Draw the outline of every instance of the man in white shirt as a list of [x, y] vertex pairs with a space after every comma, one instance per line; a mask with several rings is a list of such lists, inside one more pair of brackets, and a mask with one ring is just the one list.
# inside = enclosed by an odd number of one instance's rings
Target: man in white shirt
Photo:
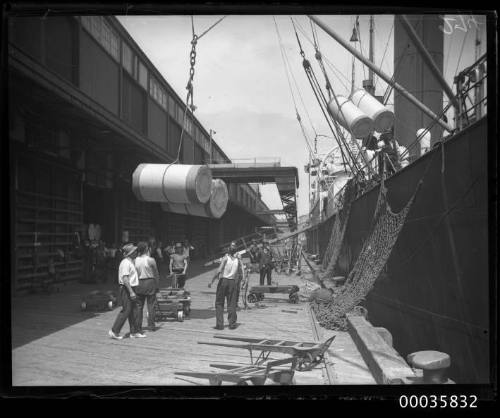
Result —
[[112, 328], [108, 333], [111, 338], [121, 340], [120, 332], [126, 320], [128, 319], [130, 330], [130, 338], [141, 338], [146, 336], [138, 332], [137, 327], [137, 309], [138, 307], [136, 302], [137, 298], [135, 291], [139, 283], [138, 273], [135, 267], [134, 261], [137, 255], [137, 247], [132, 244], [128, 244], [123, 247], [124, 257], [119, 266], [118, 275], [118, 279], [120, 286], [120, 296], [122, 308], [117, 317]]
[[238, 288], [239, 283], [238, 279], [239, 275], [243, 276], [243, 269], [241, 261], [236, 254], [236, 245], [233, 241], [230, 245], [228, 253], [223, 259], [218, 271], [219, 281], [216, 292], [215, 308], [216, 312], [216, 324], [215, 329], [224, 330], [224, 307], [225, 301], [227, 298], [227, 305], [229, 329], [236, 329], [236, 324], [237, 316], [236, 312]]

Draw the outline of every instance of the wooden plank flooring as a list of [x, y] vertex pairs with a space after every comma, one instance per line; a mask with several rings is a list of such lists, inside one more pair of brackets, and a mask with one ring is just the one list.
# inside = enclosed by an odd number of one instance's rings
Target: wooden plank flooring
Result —
[[[235, 331], [226, 328], [222, 331], [215, 330], [215, 285], [211, 289], [206, 286], [215, 271], [199, 268], [199, 273], [187, 281], [186, 288], [191, 291], [192, 303], [191, 317], [182, 322], [171, 319], [158, 323], [160, 329], [155, 332], [147, 332], [147, 338], [139, 339], [125, 338], [119, 341], [110, 339], [107, 334], [117, 314], [117, 309], [107, 312], [92, 313], [80, 311], [81, 296], [95, 289], [115, 289], [115, 285], [99, 285], [69, 284], [58, 294], [18, 296], [12, 299], [12, 369], [14, 386], [47, 385], [171, 385], [208, 384], [207, 380], [174, 376], [175, 371], [213, 371], [209, 363], [220, 363], [249, 364], [249, 351], [235, 348], [200, 345], [197, 341], [221, 341], [213, 338], [214, 334], [219, 334], [303, 341], [316, 341], [306, 303], [290, 304], [287, 295], [269, 295], [260, 305], [238, 312], [238, 327]], [[336, 377], [347, 377], [334, 382], [329, 381], [323, 365], [309, 372], [295, 372], [296, 384], [309, 385], [319, 385], [333, 383], [369, 383], [366, 367], [353, 352], [355, 347], [347, 333], [338, 333], [337, 338], [329, 351]], [[280, 285], [301, 284], [301, 278], [296, 276], [275, 275]], [[258, 276], [252, 274], [250, 285], [258, 285]], [[128, 333], [128, 323], [123, 327], [122, 334]], [[271, 358], [283, 358], [282, 354], [273, 354]], [[328, 332], [321, 339], [327, 339]]]

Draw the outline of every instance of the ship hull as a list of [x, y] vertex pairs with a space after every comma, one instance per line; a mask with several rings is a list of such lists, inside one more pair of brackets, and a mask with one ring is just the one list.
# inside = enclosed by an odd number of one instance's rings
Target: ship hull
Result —
[[[375, 325], [388, 328], [393, 335], [395, 348], [403, 355], [422, 350], [437, 350], [450, 354], [452, 361], [450, 377], [459, 383], [488, 383], [490, 379], [489, 276], [488, 251], [488, 157], [487, 122], [485, 117], [451, 138], [387, 180], [388, 199], [393, 211], [399, 211], [412, 196], [419, 181], [423, 183], [386, 265], [365, 303], [370, 321]], [[357, 198], [352, 205], [338, 268], [340, 274], [346, 274], [353, 265], [365, 240], [369, 237], [369, 229], [379, 191], [378, 186]], [[321, 256], [326, 248], [333, 222], [331, 217], [309, 233], [308, 242]]]

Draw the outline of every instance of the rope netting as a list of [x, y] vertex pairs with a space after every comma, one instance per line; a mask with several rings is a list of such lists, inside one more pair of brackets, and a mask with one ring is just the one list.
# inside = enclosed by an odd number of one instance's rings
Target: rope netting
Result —
[[334, 293], [332, 301], [328, 302], [315, 300], [311, 301], [311, 306], [320, 325], [328, 329], [346, 330], [346, 314], [354, 310], [365, 298], [372, 288], [388, 259], [396, 242], [420, 186], [420, 182], [411, 198], [400, 212], [393, 213], [387, 200], [387, 190], [382, 180], [378, 199], [372, 223], [371, 233], [364, 243], [360, 253], [353, 268], [347, 278], [345, 285]]
[[329, 241], [323, 257], [322, 266], [323, 271], [322, 278], [332, 275], [338, 259], [342, 245], [345, 232], [349, 217], [351, 204], [355, 196], [355, 186], [354, 181], [349, 180], [343, 190], [343, 194], [339, 200], [339, 204], [340, 208], [337, 212]]

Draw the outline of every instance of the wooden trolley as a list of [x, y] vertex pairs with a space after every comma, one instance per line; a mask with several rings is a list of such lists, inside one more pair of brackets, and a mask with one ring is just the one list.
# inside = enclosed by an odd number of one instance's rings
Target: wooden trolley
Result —
[[[309, 371], [322, 361], [326, 352], [335, 338], [335, 335], [322, 343], [316, 342], [304, 342], [258, 338], [254, 338], [231, 336], [215, 335], [214, 338], [243, 342], [246, 344], [238, 344], [207, 342], [197, 342], [200, 344], [240, 348], [249, 350], [251, 364], [256, 365], [260, 365], [267, 360], [271, 352], [277, 352], [287, 354], [297, 358], [297, 369], [301, 371]], [[254, 361], [253, 350], [261, 352]]]
[[291, 303], [298, 303], [299, 299], [299, 287], [295, 285], [271, 286], [266, 286], [255, 286], [251, 287], [247, 296], [247, 302], [252, 304], [264, 299], [264, 293], [281, 293], [288, 294], [290, 304]]
[[83, 311], [90, 310], [112, 310], [116, 307], [117, 303], [117, 299], [114, 293], [111, 291], [103, 292], [105, 291], [96, 290], [91, 292], [83, 298], [80, 306]]
[[[265, 364], [240, 365], [218, 364], [210, 364], [210, 366], [216, 368], [224, 370], [225, 371], [203, 372], [175, 372], [176, 375], [179, 375], [204, 379], [208, 379], [210, 385], [220, 385], [225, 381], [233, 383], [237, 385], [248, 385], [250, 383], [254, 385], [264, 385], [267, 379], [269, 379], [281, 385], [288, 385], [293, 384], [293, 378], [297, 363], [297, 357], [291, 357], [278, 360], [270, 361]], [[279, 367], [289, 363], [292, 365], [289, 368]]]
[[173, 288], [161, 289], [156, 295], [155, 310], [155, 320], [161, 320], [169, 317], [173, 317], [182, 322], [186, 316], [189, 316], [191, 309], [191, 300], [190, 293], [183, 289]]

